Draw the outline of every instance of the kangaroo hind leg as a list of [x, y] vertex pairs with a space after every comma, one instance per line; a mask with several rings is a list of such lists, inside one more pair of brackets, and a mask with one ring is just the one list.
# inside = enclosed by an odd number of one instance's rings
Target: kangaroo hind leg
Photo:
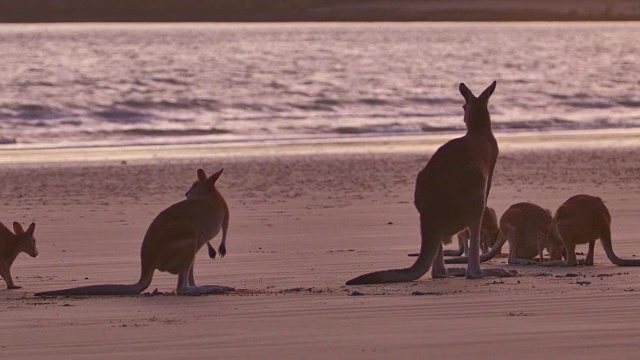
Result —
[[588, 252], [586, 257], [584, 261], [584, 265], [587, 266], [592, 266], [594, 263], [594, 255], [595, 241], [597, 240], [593, 240], [589, 242], [588, 247]]
[[510, 244], [508, 263], [515, 265], [526, 265], [537, 264], [534, 260], [519, 258], [517, 254], [518, 254], [518, 250], [521, 245], [526, 241], [526, 235], [521, 234], [514, 231], [509, 231], [508, 235], [511, 240], [509, 244]]
[[203, 285], [197, 286], [193, 277], [193, 263], [195, 260], [195, 255], [191, 264], [192, 265], [178, 273], [178, 282], [176, 291], [178, 295], [189, 295], [194, 296], [216, 294], [220, 294], [235, 290], [234, 288], [224, 286], [212, 285]]
[[443, 247], [441, 243], [434, 259], [432, 267], [432, 278], [460, 277], [466, 275], [466, 269], [462, 268], [451, 268], [447, 269], [444, 261], [443, 252]]
[[189, 270], [186, 270], [178, 274], [178, 283], [176, 291], [178, 295], [187, 295], [196, 296], [203, 295], [220, 294], [234, 290], [234, 288], [224, 286], [210, 285], [205, 285], [193, 286], [189, 284]]
[[467, 279], [474, 279], [492, 276], [501, 277], [511, 277], [517, 275], [517, 272], [499, 268], [495, 268], [481, 269], [480, 264], [480, 227], [482, 218], [479, 219], [481, 220], [476, 222], [469, 227], [470, 233], [470, 252], [466, 275]]
[[196, 286], [194, 274], [194, 263], [192, 263], [191, 268], [190, 266], [188, 277], [188, 281], [190, 286]]

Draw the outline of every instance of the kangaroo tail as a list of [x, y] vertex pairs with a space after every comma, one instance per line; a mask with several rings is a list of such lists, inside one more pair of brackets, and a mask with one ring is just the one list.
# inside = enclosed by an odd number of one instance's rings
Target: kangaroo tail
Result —
[[137, 284], [133, 284], [131, 285], [94, 285], [72, 288], [67, 289], [36, 293], [35, 296], [56, 296], [79, 295], [135, 295], [140, 293], [146, 288], [141, 287]]
[[459, 256], [463, 255], [464, 251], [465, 250], [461, 248], [457, 250], [453, 250], [447, 249], [448, 250], [443, 250], [443, 255], [446, 256]]
[[430, 268], [442, 241], [442, 237], [433, 236], [426, 234], [426, 231], [422, 225], [422, 243], [420, 252], [414, 264], [410, 268], [387, 270], [374, 272], [362, 275], [347, 281], [345, 285], [355, 285], [381, 283], [387, 283], [408, 282], [416, 280], [423, 276]]
[[607, 256], [612, 263], [618, 266], [640, 266], [640, 260], [636, 259], [624, 259], [619, 257], [615, 254], [613, 250], [611, 238], [610, 227], [606, 225], [601, 231], [601, 242]]
[[[502, 232], [500, 232], [497, 240], [494, 244], [492, 248], [486, 253], [480, 255], [480, 261], [485, 262], [491, 259], [496, 255], [501, 252], [501, 250], [507, 239]], [[445, 259], [445, 264], [464, 264], [468, 263], [468, 257], [464, 256], [462, 257], [456, 257]]]
[[464, 254], [466, 245], [468, 242], [469, 237], [468, 233], [468, 229], [463, 232], [457, 234], [458, 242], [458, 250], [443, 250], [443, 255], [446, 256], [460, 256]]
[[143, 291], [150, 285], [153, 275], [153, 268], [150, 267], [143, 272], [139, 280], [137, 283], [129, 285], [118, 284], [98, 285], [92, 285], [66, 289], [43, 292], [36, 293], [35, 296], [66, 296], [99, 295], [135, 295], [139, 294]]

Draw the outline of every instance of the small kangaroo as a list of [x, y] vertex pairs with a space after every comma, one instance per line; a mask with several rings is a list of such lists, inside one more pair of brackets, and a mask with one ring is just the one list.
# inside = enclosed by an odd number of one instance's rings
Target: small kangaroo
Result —
[[[492, 248], [496, 241], [499, 233], [499, 229], [495, 211], [491, 207], [486, 207], [484, 212], [481, 230], [481, 242], [480, 246], [483, 254], [487, 252]], [[465, 229], [457, 234], [459, 248], [456, 250], [444, 250], [443, 252], [444, 256], [459, 256], [463, 255], [468, 256], [469, 252], [468, 242], [470, 237], [468, 229]], [[450, 244], [453, 240], [450, 238], [442, 242], [445, 244]], [[420, 254], [418, 253], [411, 253], [407, 256], [416, 257]]]
[[[499, 229], [496, 212], [491, 208], [486, 206], [481, 227], [480, 248], [483, 254], [488, 252], [496, 242], [499, 233]], [[469, 255], [469, 240], [470, 236], [468, 228], [457, 234], [459, 247], [458, 250], [444, 250], [444, 256], [461, 256], [462, 254]]]
[[[451, 140], [438, 149], [417, 176], [414, 198], [414, 204], [420, 215], [421, 245], [420, 252], [414, 264], [409, 268], [379, 271], [362, 275], [347, 281], [347, 285], [402, 282], [413, 281], [420, 278], [431, 268], [433, 278], [445, 277], [450, 275], [465, 276], [470, 279], [491, 276], [513, 276], [514, 273], [499, 268], [481, 269], [480, 262], [480, 232], [483, 215], [491, 185], [492, 176], [499, 152], [497, 142], [493, 135], [488, 107], [488, 101], [496, 86], [495, 81], [477, 97], [462, 82], [458, 88], [465, 100], [464, 109], [464, 120], [468, 132], [462, 137]], [[471, 235], [470, 252], [470, 260], [467, 269], [446, 269], [442, 249], [445, 240], [468, 227]]]
[[19, 253], [23, 252], [32, 257], [36, 257], [38, 253], [36, 246], [36, 240], [33, 235], [35, 230], [35, 223], [31, 223], [26, 232], [18, 222], [13, 222], [13, 227], [15, 234], [10, 231], [7, 227], [0, 222], [0, 275], [7, 285], [7, 289], [19, 289], [22, 287], [14, 285], [10, 270], [11, 266], [17, 257]]
[[208, 178], [202, 169], [198, 169], [197, 174], [198, 179], [187, 193], [187, 199], [179, 202], [162, 211], [151, 223], [143, 239], [141, 250], [141, 275], [137, 283], [129, 285], [93, 285], [54, 291], [35, 293], [36, 296], [87, 295], [133, 295], [141, 293], [150, 285], [155, 269], [179, 275], [176, 292], [180, 295], [216, 294], [233, 290], [229, 287], [208, 285], [196, 286], [193, 273], [195, 255], [202, 246], [213, 238], [222, 230], [222, 239], [218, 251], [222, 257], [227, 253], [225, 245], [229, 219], [229, 212], [226, 202], [214, 185], [224, 170], [217, 172]]
[[550, 266], [575, 266], [579, 264], [576, 257], [575, 248], [577, 244], [589, 244], [589, 251], [583, 264], [590, 267], [593, 263], [595, 240], [600, 239], [608, 259], [614, 264], [620, 266], [640, 266], [640, 260], [619, 258], [613, 251], [611, 236], [611, 215], [601, 198], [584, 194], [569, 197], [556, 211], [550, 231], [560, 238], [566, 251], [566, 260], [549, 261], [543, 265]]
[[[500, 218], [500, 232], [497, 241], [489, 252], [481, 255], [481, 262], [488, 261], [498, 253], [507, 240], [509, 244], [509, 256], [508, 263], [524, 265], [535, 264], [534, 257], [539, 256], [540, 262], [544, 262], [543, 249], [548, 249], [551, 260], [558, 260], [562, 258], [563, 245], [560, 239], [549, 233], [552, 217], [550, 211], [532, 203], [522, 202], [511, 205]], [[467, 263], [467, 257], [445, 259], [445, 263]]]

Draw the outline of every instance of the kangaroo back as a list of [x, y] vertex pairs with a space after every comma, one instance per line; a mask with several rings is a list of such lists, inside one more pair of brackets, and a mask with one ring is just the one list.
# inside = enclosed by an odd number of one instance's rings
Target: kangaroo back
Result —
[[552, 225], [565, 246], [567, 253], [567, 260], [571, 266], [577, 261], [575, 255], [575, 245], [596, 240], [600, 238], [602, 245], [609, 260], [614, 264], [620, 266], [640, 266], [640, 260], [619, 258], [613, 251], [611, 236], [611, 216], [606, 206], [601, 198], [594, 196], [582, 194], [572, 196], [568, 199], [558, 208], [554, 217]]

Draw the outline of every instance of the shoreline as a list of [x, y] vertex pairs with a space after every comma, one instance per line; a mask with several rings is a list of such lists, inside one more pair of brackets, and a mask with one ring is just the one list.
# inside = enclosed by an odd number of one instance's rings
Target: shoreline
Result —
[[[196, 143], [153, 145], [101, 146], [91, 147], [45, 147], [22, 148], [14, 146], [0, 147], [0, 164], [7, 165], [33, 164], [110, 162], [127, 161], [142, 162], [162, 160], [201, 159], [217, 158], [286, 156], [295, 155], [313, 155], [407, 153], [429, 153], [434, 151], [448, 140], [461, 136], [463, 132], [438, 134], [414, 135], [349, 136], [327, 138], [319, 137], [315, 138], [233, 141], [214, 143]], [[623, 129], [584, 130], [494, 133], [502, 151], [508, 151], [522, 149], [577, 148], [640, 147], [640, 128]]]

